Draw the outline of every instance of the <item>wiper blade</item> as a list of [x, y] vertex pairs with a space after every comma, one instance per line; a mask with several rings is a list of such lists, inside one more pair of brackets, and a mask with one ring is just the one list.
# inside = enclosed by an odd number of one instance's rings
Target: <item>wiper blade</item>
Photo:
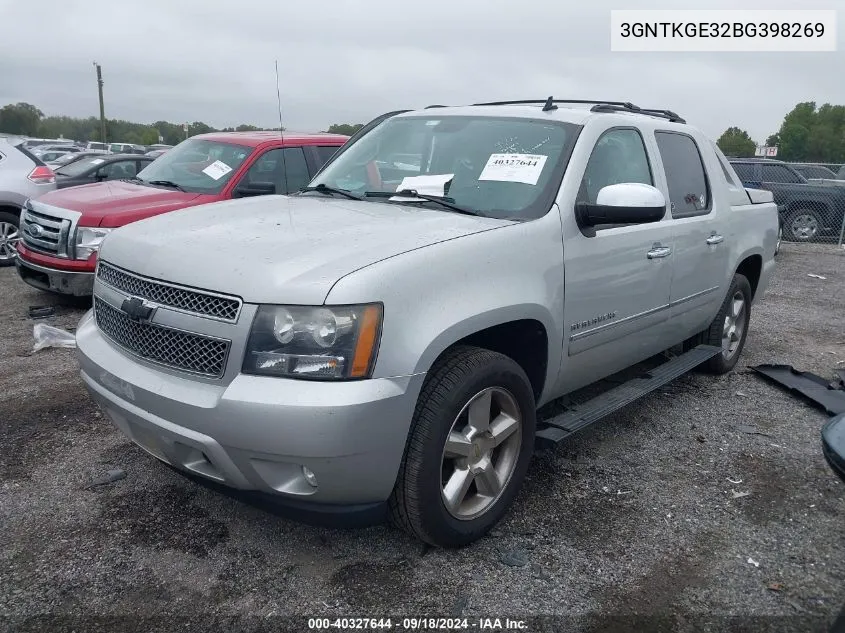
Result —
[[362, 198], [356, 194], [354, 194], [349, 191], [337, 188], [327, 186], [321, 183], [313, 187], [305, 187], [300, 189], [300, 193], [304, 193], [314, 191], [328, 195], [337, 194], [355, 200], [361, 200]]
[[150, 184], [164, 186], [174, 188], [178, 190], [183, 192], [185, 191], [181, 186], [174, 182], [169, 180], [152, 180], [147, 182]]
[[[460, 206], [454, 203], [454, 199], [444, 196], [433, 196], [419, 193], [415, 190], [409, 189], [406, 189], [393, 192], [377, 191], [367, 191], [364, 195], [368, 197], [381, 197], [390, 198], [394, 197], [415, 198], [421, 201], [433, 202], [458, 213], [474, 216], [479, 216], [480, 214], [472, 210]], [[409, 200], [406, 202], [414, 202], [414, 200]]]

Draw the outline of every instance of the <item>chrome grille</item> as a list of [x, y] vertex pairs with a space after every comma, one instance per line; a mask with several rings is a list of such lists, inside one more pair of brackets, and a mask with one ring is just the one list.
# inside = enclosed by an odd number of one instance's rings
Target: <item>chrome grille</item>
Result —
[[97, 325], [101, 332], [124, 349], [146, 360], [172, 368], [216, 378], [221, 377], [224, 371], [231, 342], [158, 325], [133, 321], [122, 311], [95, 296], [94, 301], [94, 312]]
[[97, 277], [104, 283], [127, 294], [149, 300], [160, 305], [171, 307], [185, 312], [232, 322], [237, 320], [241, 304], [239, 299], [221, 296], [180, 287], [144, 278], [127, 272], [101, 261], [98, 266]]
[[41, 211], [35, 211], [31, 208], [26, 208], [21, 215], [21, 234], [25, 246], [34, 250], [62, 257], [68, 257], [68, 237], [71, 225], [70, 220], [52, 215]]

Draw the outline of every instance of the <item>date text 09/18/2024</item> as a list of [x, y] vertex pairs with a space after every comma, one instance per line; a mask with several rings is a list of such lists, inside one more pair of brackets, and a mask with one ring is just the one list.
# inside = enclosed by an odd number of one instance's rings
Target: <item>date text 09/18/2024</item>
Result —
[[308, 629], [315, 630], [344, 629], [349, 630], [379, 630], [395, 628], [399, 630], [488, 630], [492, 631], [507, 630], [527, 630], [527, 623], [523, 620], [504, 618], [436, 618], [432, 617], [409, 618], [308, 618]]

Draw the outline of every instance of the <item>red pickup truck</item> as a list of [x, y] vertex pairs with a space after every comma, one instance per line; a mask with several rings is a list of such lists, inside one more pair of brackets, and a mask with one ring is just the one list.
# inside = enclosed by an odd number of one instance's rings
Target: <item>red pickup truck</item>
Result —
[[127, 224], [163, 213], [197, 205], [247, 196], [292, 193], [308, 184], [315, 172], [350, 138], [342, 135], [265, 132], [204, 133], [187, 139], [148, 165], [134, 176], [57, 190], [27, 201], [21, 214], [20, 231], [22, 238], [17, 247], [16, 268], [24, 282], [42, 290], [77, 296], [91, 296], [99, 245], [110, 231]]

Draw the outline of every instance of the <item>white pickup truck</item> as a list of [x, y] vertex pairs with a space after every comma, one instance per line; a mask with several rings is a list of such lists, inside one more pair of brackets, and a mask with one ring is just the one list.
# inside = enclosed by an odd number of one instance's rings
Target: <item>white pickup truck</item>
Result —
[[[170, 213], [122, 227], [107, 236], [100, 249], [93, 305], [76, 332], [83, 381], [121, 431], [154, 456], [197, 479], [276, 500], [299, 518], [387, 518], [424, 541], [441, 546], [460, 546], [481, 537], [502, 517], [519, 491], [536, 443], [559, 441], [696, 366], [720, 374], [734, 368], [747, 337], [752, 303], [762, 295], [773, 272], [779, 218], [771, 193], [746, 189], [713, 143], [671, 111], [641, 109], [626, 103], [549, 100], [392, 112], [366, 126], [330, 160], [309, 186], [296, 195], [240, 199]], [[667, 363], [552, 419], [537, 419], [538, 406], [669, 350]]]

